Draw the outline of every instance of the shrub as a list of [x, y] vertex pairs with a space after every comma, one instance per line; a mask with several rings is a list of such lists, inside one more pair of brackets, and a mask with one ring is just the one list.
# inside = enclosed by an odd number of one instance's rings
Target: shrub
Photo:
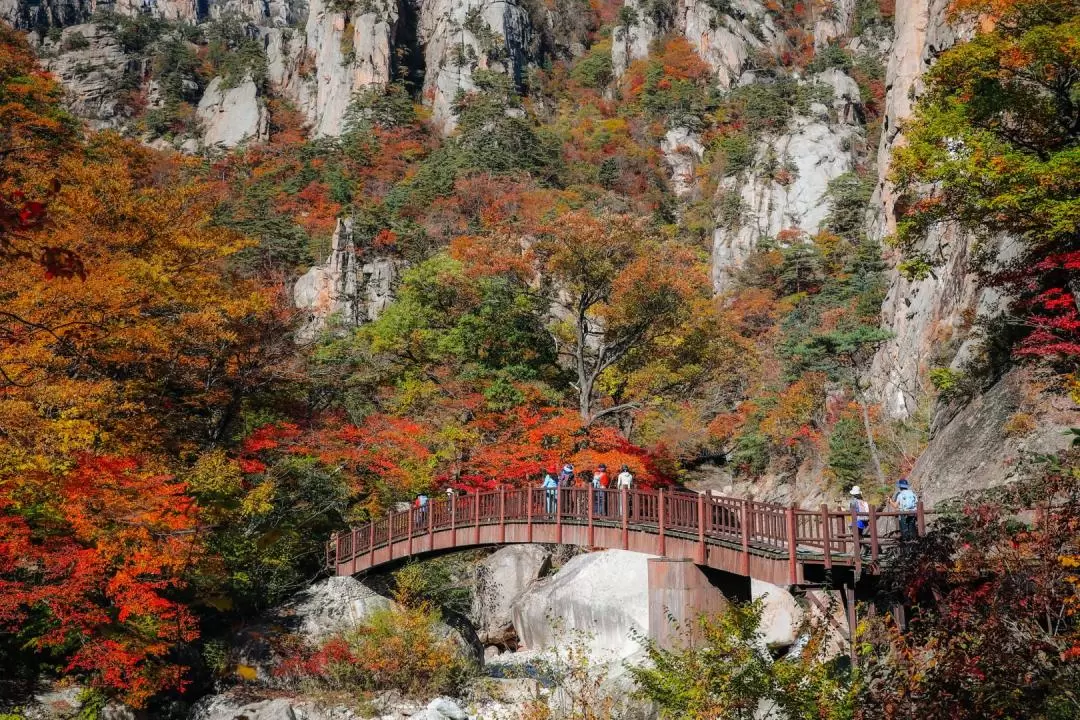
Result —
[[831, 68], [839, 68], [846, 71], [851, 68], [853, 62], [851, 56], [837, 44], [830, 44], [816, 53], [813, 59], [807, 67], [807, 72], [814, 73], [822, 72]]
[[456, 692], [473, 672], [473, 666], [452, 638], [442, 631], [439, 614], [425, 605], [415, 607], [393, 606], [375, 611], [353, 629], [327, 639], [316, 649], [302, 649], [296, 656], [286, 659], [274, 672], [278, 677], [297, 686], [313, 685], [328, 690], [349, 692], [364, 691], [395, 691], [409, 697], [422, 698]]
[[963, 373], [947, 367], [938, 367], [930, 370], [928, 376], [930, 381], [937, 391], [940, 399], [947, 401], [963, 397], [968, 394], [968, 384], [967, 379]]
[[571, 74], [573, 78], [583, 86], [598, 89], [603, 89], [615, 78], [611, 56], [611, 42], [603, 41], [594, 45], [588, 54], [575, 65]]

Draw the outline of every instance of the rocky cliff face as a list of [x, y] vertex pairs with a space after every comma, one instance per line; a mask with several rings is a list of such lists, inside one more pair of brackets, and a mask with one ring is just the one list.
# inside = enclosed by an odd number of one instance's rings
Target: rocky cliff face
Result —
[[673, 8], [673, 18], [657, 10], [658, 4], [627, 0], [621, 18], [623, 22], [615, 28], [612, 56], [615, 73], [620, 76], [630, 63], [647, 56], [651, 42], [665, 30], [674, 29], [685, 37], [715, 72], [718, 85], [724, 88], [730, 87], [739, 77], [752, 54], [759, 50], [776, 48], [781, 35], [764, 5], [753, 0], [728, 0], [721, 2], [702, 0], [679, 0]]
[[[927, 279], [909, 280], [893, 269], [881, 321], [894, 335], [876, 352], [867, 380], [887, 415], [900, 420], [912, 416], [932, 391], [927, 382], [928, 370], [943, 366], [962, 373], [980, 350], [979, 319], [994, 316], [1003, 300], [994, 289], [981, 287], [970, 269], [973, 237], [951, 223], [936, 228], [924, 243], [924, 249], [943, 248], [944, 262]], [[1017, 477], [1025, 458], [1035, 453], [1056, 451], [1067, 444], [1063, 430], [1080, 422], [1074, 402], [1045, 389], [1037, 378], [1024, 369], [1013, 369], [972, 396], [950, 402], [938, 402], [932, 411], [930, 444], [911, 472], [911, 478], [929, 505], [966, 490], [989, 487]], [[887, 174], [892, 150], [903, 143], [903, 121], [910, 116], [922, 86], [922, 75], [940, 53], [971, 34], [972, 28], [950, 24], [947, 17], [949, 0], [921, 0], [896, 4], [895, 37], [888, 63], [884, 128], [878, 153], [878, 184], [872, 200], [870, 233], [885, 239], [896, 227], [896, 198]], [[1007, 260], [1013, 247], [1008, 238], [1000, 238], [997, 257]]]
[[[889, 291], [883, 307], [883, 322], [895, 335], [876, 355], [871, 373], [873, 387], [889, 415], [898, 419], [910, 416], [927, 389], [923, 385], [926, 371], [933, 365], [947, 364], [953, 358], [941, 357], [940, 350], [962, 339], [972, 322], [964, 315], [977, 309], [981, 293], [974, 277], [968, 273], [969, 239], [954, 227], [942, 227], [927, 242], [927, 248], [940, 242], [948, 249], [945, 265], [933, 276], [921, 281], [908, 281], [895, 271], [891, 273]], [[922, 88], [921, 77], [938, 53], [952, 45], [965, 30], [950, 26], [946, 18], [948, 3], [944, 0], [918, 0], [914, 2], [896, 4], [895, 37], [887, 66], [885, 114], [881, 141], [878, 152], [878, 183], [872, 202], [871, 233], [882, 239], [895, 231], [895, 197], [888, 176], [892, 149], [903, 142], [902, 122], [911, 115], [915, 99]]]

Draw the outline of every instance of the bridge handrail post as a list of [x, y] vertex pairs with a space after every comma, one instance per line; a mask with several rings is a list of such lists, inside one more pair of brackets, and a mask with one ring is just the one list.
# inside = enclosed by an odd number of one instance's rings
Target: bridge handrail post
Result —
[[531, 544], [533, 540], [533, 488], [527, 488], [526, 493], [526, 508], [527, 530], [527, 542]]
[[823, 503], [820, 507], [821, 511], [822, 533], [822, 540], [824, 552], [824, 565], [825, 569], [832, 569], [831, 546], [832, 545], [830, 524], [831, 520], [828, 505]]
[[925, 515], [923, 502], [920, 498], [917, 503], [916, 514], [918, 536], [921, 537], [926, 534], [925, 519]]
[[658, 489], [658, 501], [657, 512], [659, 536], [659, 555], [662, 557], [666, 556], [665, 521], [665, 511], [664, 492], [662, 487]]
[[457, 547], [456, 510], [455, 495], [448, 495], [447, 499], [448, 509], [450, 517], [451, 543], [451, 547]]
[[506, 497], [505, 492], [505, 485], [500, 485], [499, 492], [499, 505], [500, 509], [499, 524], [500, 528], [499, 533], [499, 540], [500, 544], [505, 544], [505, 523], [506, 521], [505, 506]]
[[620, 497], [622, 513], [622, 543], [624, 551], [629, 549], [629, 536], [628, 532], [629, 516], [629, 507], [628, 503], [630, 495], [629, 490], [625, 487], [620, 489]]
[[406, 533], [408, 538], [407, 545], [407, 555], [412, 557], [413, 551], [413, 541], [414, 517], [414, 508], [410, 505], [407, 514], [407, 524]]
[[434, 500], [429, 500], [425, 510], [427, 517], [427, 525], [428, 545], [427, 550], [430, 552], [434, 550], [433, 539], [433, 530]]
[[861, 577], [862, 565], [862, 552], [861, 535], [858, 524], [859, 513], [855, 512], [851, 512], [851, 526], [850, 524], [852, 543], [852, 551], [855, 577], [856, 581]]
[[556, 500], [556, 530], [557, 544], [562, 544], [562, 504], [565, 488], [558, 488]]
[[796, 514], [797, 506], [793, 502], [786, 510], [787, 530], [787, 540], [789, 559], [789, 581], [792, 586], [798, 584], [798, 565], [797, 554], [798, 550], [796, 520]]
[[374, 566], [375, 533], [375, 523], [374, 516], [369, 517], [369, 567]]
[[740, 525], [741, 537], [742, 559], [742, 575], [750, 577], [750, 568], [749, 537], [750, 529], [749, 502], [745, 499], [740, 500]]
[[474, 507], [473, 512], [474, 534], [474, 545], [480, 545], [480, 508], [481, 494], [478, 489], [474, 492], [473, 499]]
[[590, 548], [595, 547], [594, 538], [594, 517], [595, 489], [591, 484], [587, 486], [587, 495], [586, 499], [588, 504], [587, 513], [587, 541]]
[[877, 519], [876, 511], [873, 505], [869, 505], [868, 519], [870, 530], [871, 562], [876, 564], [879, 554], [879, 539], [877, 529]]
[[705, 541], [706, 525], [705, 497], [704, 493], [699, 493], [698, 497], [697, 508], [698, 540], [698, 564], [705, 565], [707, 557], [707, 551]]

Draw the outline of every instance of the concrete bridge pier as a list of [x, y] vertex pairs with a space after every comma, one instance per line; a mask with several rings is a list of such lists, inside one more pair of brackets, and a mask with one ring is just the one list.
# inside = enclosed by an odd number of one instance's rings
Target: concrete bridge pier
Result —
[[649, 635], [660, 647], [668, 649], [688, 643], [693, 646], [702, 640], [702, 633], [696, 619], [703, 614], [716, 614], [725, 609], [728, 603], [724, 593], [712, 583], [703, 570], [690, 559], [650, 558], [648, 564]]

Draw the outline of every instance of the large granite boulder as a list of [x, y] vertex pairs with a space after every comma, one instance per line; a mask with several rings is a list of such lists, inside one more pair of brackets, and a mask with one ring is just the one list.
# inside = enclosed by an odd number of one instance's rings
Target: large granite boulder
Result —
[[513, 626], [524, 645], [530, 649], [541, 650], [566, 642], [569, 633], [580, 632], [592, 656], [597, 659], [618, 660], [629, 657], [641, 648], [635, 637], [648, 634], [648, 555], [618, 550], [609, 550], [575, 556], [554, 575], [536, 582], [512, 605]]
[[527, 590], [535, 582], [550, 570], [552, 561], [551, 552], [542, 545], [525, 544], [506, 546], [486, 558], [476, 566], [474, 577], [474, 597], [471, 617], [482, 644], [509, 647], [516, 639], [513, 626], [512, 606]]
[[771, 648], [779, 648], [788, 647], [794, 644], [803, 619], [803, 611], [794, 596], [784, 588], [751, 578], [751, 596], [753, 600], [761, 599], [763, 603], [763, 611], [759, 629], [763, 635], [764, 642]]

